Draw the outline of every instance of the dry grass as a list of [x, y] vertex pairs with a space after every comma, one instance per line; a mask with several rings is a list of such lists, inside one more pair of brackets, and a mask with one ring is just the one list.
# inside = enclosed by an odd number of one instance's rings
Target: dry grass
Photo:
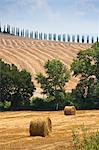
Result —
[[[83, 50], [90, 47], [91, 46], [90, 44], [72, 43], [66, 42], [44, 41], [36, 40], [25, 38], [13, 36], [2, 34], [0, 34], [0, 57], [4, 59], [7, 63], [14, 63], [20, 69], [24, 69], [24, 68], [31, 73], [33, 80], [37, 86], [39, 87], [37, 83], [34, 78], [36, 73], [40, 72], [44, 73], [44, 69], [43, 67], [45, 63], [48, 59], [53, 59], [53, 58], [61, 60], [69, 69], [71, 63], [72, 63], [73, 58], [75, 58], [78, 51]], [[76, 84], [78, 80], [78, 78], [72, 78], [66, 86], [67, 91], [68, 90], [71, 90]], [[38, 88], [37, 90], [37, 94], [39, 94], [40, 89]]]
[[[99, 129], [99, 110], [88, 110], [84, 111], [77, 111], [76, 114], [77, 115], [65, 116], [63, 111], [53, 112], [43, 112], [37, 111], [39, 112], [31, 111], [9, 112], [0, 112], [0, 150], [2, 149], [3, 150], [62, 150], [71, 149], [70, 147], [70, 143], [72, 131], [72, 129], [76, 129], [80, 131], [80, 128], [83, 124], [93, 132]], [[34, 137], [30, 137], [29, 132], [29, 125], [32, 118], [41, 117], [41, 116], [46, 117], [48, 117], [49, 116], [52, 121], [52, 132], [49, 136], [45, 137], [40, 137], [38, 136]]]

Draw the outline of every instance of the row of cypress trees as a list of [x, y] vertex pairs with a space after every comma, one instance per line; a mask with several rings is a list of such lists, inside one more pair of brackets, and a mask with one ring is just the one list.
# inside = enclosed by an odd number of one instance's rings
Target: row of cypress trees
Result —
[[99, 42], [99, 37], [97, 36], [95, 40], [93, 35], [90, 39], [89, 35], [87, 35], [86, 40], [84, 35], [81, 36], [79, 35], [72, 35], [66, 34], [68, 35], [64, 34], [63, 35], [59, 34], [59, 35], [49, 33], [49, 34], [44, 33], [36, 31], [33, 32], [33, 31], [26, 30], [22, 29], [20, 31], [20, 29], [16, 27], [17, 28], [13, 27], [11, 29], [10, 25], [7, 24], [7, 28], [4, 24], [3, 30], [0, 23], [0, 32], [1, 32], [13, 35], [24, 37], [36, 39], [45, 40], [61, 41], [66, 42], [76, 42], [80, 43], [78, 42], [85, 43], [92, 43]]

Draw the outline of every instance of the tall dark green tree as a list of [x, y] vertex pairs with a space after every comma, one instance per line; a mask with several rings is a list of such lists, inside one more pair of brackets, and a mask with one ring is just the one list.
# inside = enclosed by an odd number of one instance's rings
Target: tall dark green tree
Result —
[[4, 24], [4, 28], [3, 33], [6, 33], [6, 26]]
[[79, 43], [80, 42], [80, 38], [78, 34], [77, 36], [77, 42]]
[[99, 42], [99, 37], [97, 35], [97, 42]]
[[9, 75], [10, 65], [9, 65], [5, 63], [0, 59], [0, 102], [3, 102], [4, 104], [5, 100], [8, 100], [10, 96], [9, 92], [10, 90], [11, 79], [10, 79]]
[[49, 34], [48, 37], [49, 35], [48, 39], [51, 40], [52, 40], [52, 34], [50, 32]]
[[72, 35], [72, 42], [75, 42], [75, 35]]
[[89, 43], [89, 34], [87, 37], [87, 43]]
[[68, 82], [70, 75], [68, 69], [58, 60], [52, 59], [54, 60], [49, 60], [45, 63], [44, 67], [45, 69], [46, 75], [44, 75], [41, 73], [37, 74], [36, 78], [39, 84], [40, 82], [41, 86], [42, 90], [43, 88], [43, 94], [46, 94], [49, 100], [50, 99], [51, 101], [55, 101], [57, 104], [61, 101], [62, 101], [65, 96], [65, 86], [66, 82]]
[[2, 32], [1, 27], [1, 22], [0, 25], [0, 32]]
[[59, 34], [58, 37], [58, 41], [61, 41], [61, 34]]
[[14, 108], [16, 108], [22, 104], [24, 105], [25, 103], [25, 105], [30, 102], [30, 98], [33, 94], [34, 90], [35, 92], [35, 87], [32, 81], [31, 82], [31, 77], [30, 73], [29, 73], [25, 70], [21, 70], [20, 72], [14, 64], [10, 65], [6, 63], [4, 63], [1, 59], [0, 61], [0, 102], [6, 103], [5, 102], [5, 101], [9, 101], [11, 102], [11, 106]]
[[53, 34], [53, 40], [56, 41], [56, 34]]
[[7, 33], [10, 34], [10, 25], [7, 24]]
[[66, 37], [64, 33], [63, 35], [63, 42], [67, 41], [66, 40]]
[[67, 38], [67, 42], [70, 42], [70, 35], [68, 33]]
[[99, 43], [94, 43], [92, 47], [86, 50], [82, 51], [80, 51], [77, 55], [77, 57], [73, 62], [71, 66], [71, 70], [73, 71], [73, 75], [75, 76], [79, 76], [80, 78], [80, 80], [78, 84], [77, 85], [75, 90], [73, 90], [73, 94], [74, 92], [76, 96], [76, 99], [79, 99], [79, 103], [81, 103], [81, 100], [88, 104], [88, 103], [92, 105], [96, 104], [96, 107], [99, 107], [99, 89], [98, 91], [99, 87]]

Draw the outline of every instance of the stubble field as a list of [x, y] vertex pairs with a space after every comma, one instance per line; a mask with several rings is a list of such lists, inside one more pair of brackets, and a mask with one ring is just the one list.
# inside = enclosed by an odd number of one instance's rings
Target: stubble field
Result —
[[[77, 54], [80, 50], [83, 50], [88, 48], [91, 47], [91, 44], [84, 43], [62, 42], [51, 41], [43, 40], [38, 40], [27, 38], [20, 37], [3, 34], [0, 34], [0, 58], [1, 58], [6, 62], [10, 64], [15, 64], [18, 68], [19, 69], [25, 69], [29, 72], [31, 73], [32, 79], [36, 87], [36, 91], [34, 95], [37, 96], [41, 96], [40, 92], [41, 92], [40, 86], [37, 83], [35, 79], [36, 74], [40, 72], [44, 74], [45, 73], [44, 66], [45, 62], [49, 60], [56, 59], [60, 60], [67, 68], [70, 68], [70, 64], [71, 64], [74, 58], [76, 58]], [[69, 91], [76, 86], [77, 83], [79, 79], [77, 78], [71, 77], [70, 81], [66, 84], [66, 90]]]
[[[77, 111], [76, 115], [69, 116], [65, 116], [63, 112], [64, 111], [57, 111], [53, 112], [47, 111], [27, 111], [7, 112], [0, 112], [0, 150], [67, 150], [65, 149], [71, 150], [71, 148], [72, 130], [78, 130], [81, 134], [81, 129], [83, 125], [88, 128], [92, 132], [97, 131], [95, 130], [99, 129], [99, 110], [80, 110], [82, 111]], [[34, 119], [35, 117], [39, 117], [42, 116], [48, 116], [51, 118], [52, 122], [52, 132], [49, 136], [45, 137], [40, 137], [38, 136], [34, 137], [30, 137], [29, 134], [29, 125], [30, 121]]]
[[[81, 128], [84, 123], [84, 126], [89, 128], [92, 133], [98, 129], [99, 129], [99, 110], [88, 110], [84, 111], [77, 111], [76, 115], [74, 116], [64, 116], [64, 115], [63, 111], [48, 112], [48, 111], [44, 112], [38, 111], [28, 111], [6, 112], [0, 112], [0, 150], [67, 150], [71, 150], [72, 130], [79, 130], [81, 135]], [[44, 41], [29, 39], [1, 34], [0, 35], [0, 58], [2, 58], [5, 62], [9, 63], [13, 63], [20, 69], [25, 69], [31, 73], [32, 77], [37, 89], [35, 96], [40, 96], [40, 89], [38, 85], [35, 80], [35, 77], [36, 73], [40, 72], [44, 73], [44, 68], [43, 66], [48, 59], [58, 59], [62, 62], [69, 68], [74, 58], [76, 58], [78, 51], [86, 49], [92, 46], [90, 44], [72, 43], [49, 41]], [[29, 125], [30, 121], [39, 116], [48, 116], [51, 118], [52, 122], [52, 133], [48, 136], [44, 138], [45, 137], [30, 137], [29, 134]], [[72, 78], [66, 86], [66, 90], [70, 90], [75, 87], [76, 83], [77, 85], [78, 78]]]

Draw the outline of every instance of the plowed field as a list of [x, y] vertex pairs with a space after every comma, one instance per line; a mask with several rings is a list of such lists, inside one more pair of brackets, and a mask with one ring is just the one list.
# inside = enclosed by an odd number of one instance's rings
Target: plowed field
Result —
[[[35, 77], [36, 73], [40, 72], [44, 73], [44, 67], [43, 67], [46, 61], [49, 59], [49, 60], [54, 59], [58, 59], [62, 62], [69, 68], [70, 68], [70, 64], [71, 64], [73, 60], [76, 56], [79, 51], [82, 50], [89, 48], [92, 45], [88, 44], [63, 42], [49, 41], [29, 39], [30, 38], [25, 38], [14, 36], [4, 34], [0, 34], [0, 58], [1, 58], [8, 63], [12, 63], [16, 65], [20, 69], [25, 69], [31, 73], [32, 77], [33, 80], [37, 88], [36, 94], [37, 96], [41, 93], [40, 92], [39, 86], [35, 80]], [[69, 90], [70, 90], [75, 87], [76, 83], [77, 85], [78, 78], [71, 78], [71, 79], [67, 85], [66, 84], [66, 89]]]

